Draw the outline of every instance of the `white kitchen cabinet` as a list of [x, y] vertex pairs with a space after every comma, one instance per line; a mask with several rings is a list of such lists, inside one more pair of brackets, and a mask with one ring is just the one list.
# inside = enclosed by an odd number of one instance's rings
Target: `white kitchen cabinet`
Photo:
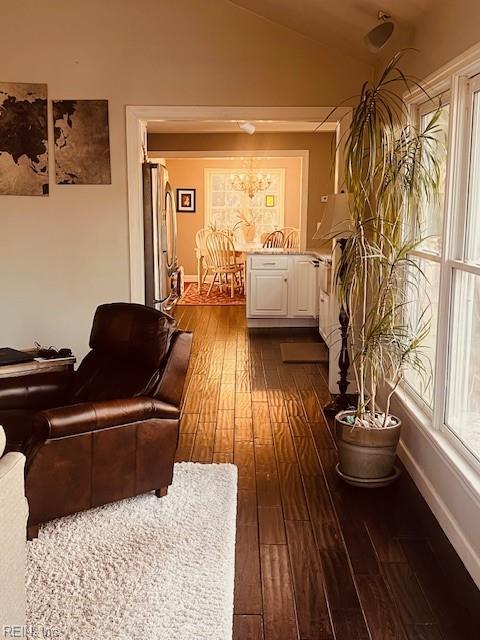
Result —
[[248, 326], [315, 326], [318, 311], [317, 294], [317, 270], [313, 263], [311, 255], [293, 254], [272, 254], [266, 253], [249, 255], [247, 261], [247, 316], [250, 320]]
[[289, 311], [288, 315], [292, 317], [316, 317], [316, 270], [312, 260], [312, 256], [291, 256], [291, 275], [289, 285]]
[[249, 258], [249, 266], [251, 270], [277, 270], [288, 271], [293, 256], [283, 255], [273, 255], [267, 254], [265, 255], [254, 255]]
[[248, 289], [247, 293], [248, 317], [287, 317], [288, 313], [288, 270], [261, 269], [255, 270], [252, 269], [248, 275]]

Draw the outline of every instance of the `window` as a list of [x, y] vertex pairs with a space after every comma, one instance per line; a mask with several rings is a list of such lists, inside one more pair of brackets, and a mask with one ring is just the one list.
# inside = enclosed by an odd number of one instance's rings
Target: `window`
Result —
[[[405, 380], [422, 402], [432, 409], [433, 401], [434, 377], [438, 316], [438, 306], [441, 264], [443, 248], [443, 224], [445, 201], [449, 116], [448, 94], [441, 97], [440, 115], [433, 130], [433, 137], [437, 139], [436, 151], [439, 155], [440, 181], [439, 200], [419, 203], [419, 215], [420, 227], [417, 231], [419, 239], [423, 239], [411, 256], [425, 276], [426, 282], [411, 292], [411, 299], [415, 301], [408, 309], [409, 316], [408, 320], [412, 326], [416, 326], [425, 313], [430, 316], [430, 332], [423, 345], [423, 351], [430, 364], [431, 376], [418, 376], [413, 370], [406, 370]], [[438, 109], [429, 100], [427, 104], [421, 105], [418, 111], [418, 123], [421, 130], [425, 131]]]
[[[443, 242], [443, 228], [447, 159], [448, 136], [450, 105], [446, 100], [448, 96], [440, 96], [441, 106], [439, 116], [431, 135], [437, 142], [436, 149], [440, 169], [439, 196], [438, 200], [421, 203], [419, 212], [421, 237], [424, 238], [420, 246], [421, 250], [437, 255], [441, 255]], [[425, 131], [436, 113], [436, 109], [432, 111], [432, 104], [430, 102], [419, 109], [419, 123], [421, 131]]]
[[464, 257], [468, 262], [480, 265], [480, 88], [478, 81], [473, 88], [471, 99], [472, 103], [472, 122], [470, 138], [471, 142], [467, 211], [467, 219]]
[[451, 352], [449, 366], [448, 400], [447, 405], [446, 424], [474, 454], [480, 456], [480, 276], [455, 268], [453, 288], [453, 316], [451, 326]]
[[[415, 301], [408, 306], [409, 322], [412, 327], [417, 327], [426, 317], [430, 319], [430, 330], [422, 345], [422, 350], [425, 356], [429, 375], [419, 375], [409, 368], [405, 373], [405, 381], [421, 402], [431, 409], [433, 405], [434, 376], [438, 318], [438, 305], [440, 282], [440, 262], [434, 259], [419, 256], [420, 252], [414, 252], [418, 255], [412, 257], [418, 267], [425, 276], [420, 285], [410, 286], [409, 299]], [[412, 280], [417, 280], [418, 270], [412, 273]]]
[[[435, 89], [447, 91], [441, 96], [442, 112], [437, 124], [445, 151], [440, 151], [441, 177], [441, 198], [437, 204], [420, 203], [421, 235], [426, 237], [411, 255], [427, 276], [428, 283], [424, 290], [412, 293], [415, 304], [409, 320], [414, 323], [430, 304], [433, 318], [431, 332], [424, 346], [432, 364], [433, 380], [429, 387], [412, 372], [406, 372], [406, 387], [417, 400], [418, 406], [431, 415], [434, 429], [440, 430], [472, 464], [480, 464], [480, 59], [476, 67], [479, 75], [468, 78], [463, 77], [458, 69], [450, 76], [451, 90], [444, 85]], [[419, 91], [417, 105], [412, 105], [419, 126], [426, 127], [433, 114], [432, 106], [422, 105], [423, 97]], [[470, 62], [470, 69], [476, 68]]]
[[231, 185], [232, 169], [205, 169], [206, 216], [205, 224], [225, 229], [233, 229], [241, 220], [243, 216], [254, 221], [255, 227], [255, 238], [259, 239], [262, 235], [284, 226], [284, 193], [285, 169], [268, 169], [268, 173], [271, 179], [271, 183], [267, 191], [260, 191], [252, 199], [244, 192], [234, 190]]
[[465, 145], [464, 172], [466, 176], [466, 201], [465, 224], [458, 224], [455, 245], [452, 250], [454, 258], [451, 262], [451, 317], [449, 338], [450, 348], [448, 363], [448, 387], [446, 413], [446, 425], [461, 441], [473, 453], [480, 458], [480, 81], [471, 82], [467, 95], [467, 106], [469, 110], [466, 137], [469, 144]]

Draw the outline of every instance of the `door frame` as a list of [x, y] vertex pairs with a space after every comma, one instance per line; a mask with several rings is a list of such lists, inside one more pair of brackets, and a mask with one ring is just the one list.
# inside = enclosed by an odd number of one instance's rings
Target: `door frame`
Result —
[[[249, 106], [245, 107], [203, 106], [126, 106], [126, 134], [129, 234], [130, 266], [130, 298], [132, 302], [144, 303], [144, 261], [142, 174], [142, 164], [147, 148], [147, 122], [152, 121], [184, 121], [188, 122], [203, 121], [243, 121], [248, 120], [318, 122], [336, 123], [336, 131], [335, 191], [339, 190], [342, 179], [340, 172], [345, 132], [350, 124], [352, 111], [350, 107], [340, 107], [335, 110], [331, 107], [299, 107]], [[303, 226], [306, 240], [306, 212]]]

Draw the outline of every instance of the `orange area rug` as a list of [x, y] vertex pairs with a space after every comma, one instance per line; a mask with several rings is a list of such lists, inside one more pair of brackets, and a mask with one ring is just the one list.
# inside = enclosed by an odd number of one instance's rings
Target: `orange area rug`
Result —
[[179, 305], [202, 306], [216, 306], [245, 305], [245, 295], [237, 289], [233, 298], [230, 297], [230, 289], [221, 292], [217, 284], [213, 287], [209, 297], [207, 294], [210, 284], [203, 284], [199, 292], [197, 283], [189, 282], [185, 284], [185, 290], [183, 295], [177, 303]]

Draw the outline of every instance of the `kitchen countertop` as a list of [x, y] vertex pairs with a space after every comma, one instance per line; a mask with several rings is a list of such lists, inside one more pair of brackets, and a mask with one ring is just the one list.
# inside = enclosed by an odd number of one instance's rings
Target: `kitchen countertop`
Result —
[[294, 248], [253, 248], [245, 250], [248, 255], [307, 255], [316, 258], [325, 263], [330, 264], [332, 261], [331, 254], [326, 252], [322, 252], [306, 249], [305, 250]]

